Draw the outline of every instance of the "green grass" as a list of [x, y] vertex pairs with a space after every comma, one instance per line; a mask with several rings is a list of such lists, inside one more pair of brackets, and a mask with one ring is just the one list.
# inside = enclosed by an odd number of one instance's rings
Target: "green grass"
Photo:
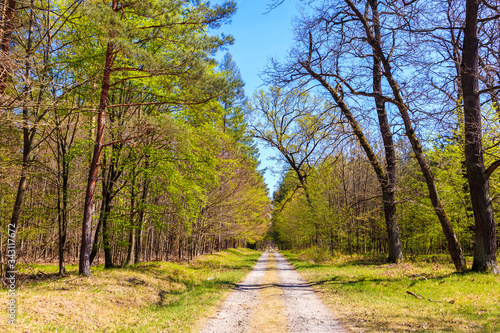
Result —
[[[452, 265], [436, 257], [428, 262], [409, 262], [398, 265], [384, 263], [379, 259], [356, 257], [340, 257], [324, 263], [316, 263], [296, 254], [285, 252], [286, 256], [298, 270], [304, 278], [308, 280], [347, 327], [356, 332], [500, 332], [500, 276], [476, 273], [455, 273]], [[413, 293], [416, 297], [407, 292]]]
[[[59, 278], [56, 265], [32, 265], [20, 267], [20, 280], [25, 280], [18, 289], [18, 314], [16, 327], [7, 324], [6, 313], [0, 322], [0, 332], [189, 332], [200, 328], [205, 318], [214, 312], [223, 296], [250, 271], [262, 252], [242, 249], [201, 256], [190, 263], [151, 262], [139, 264], [124, 268], [105, 270], [100, 266], [92, 269], [92, 276], [88, 278], [78, 277], [76, 265], [67, 265], [69, 275]], [[4, 305], [7, 300], [7, 292], [3, 289], [0, 293], [0, 300]]]

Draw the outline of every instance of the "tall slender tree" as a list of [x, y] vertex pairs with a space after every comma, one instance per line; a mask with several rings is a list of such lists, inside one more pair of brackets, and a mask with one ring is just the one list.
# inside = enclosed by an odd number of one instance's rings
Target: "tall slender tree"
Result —
[[485, 170], [483, 155], [482, 119], [478, 80], [479, 74], [479, 53], [478, 22], [479, 0], [466, 0], [466, 13], [461, 70], [461, 80], [463, 96], [465, 148], [465, 158], [467, 170], [467, 175], [475, 221], [476, 240], [472, 270], [479, 271], [487, 271], [500, 275], [496, 257], [497, 247], [497, 239], [495, 221], [488, 181], [489, 176], [493, 169]]

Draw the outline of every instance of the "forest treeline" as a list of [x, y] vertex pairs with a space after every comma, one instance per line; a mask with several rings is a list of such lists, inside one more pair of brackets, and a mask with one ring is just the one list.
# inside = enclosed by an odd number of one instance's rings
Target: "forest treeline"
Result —
[[[458, 272], [468, 269], [464, 254], [473, 252], [472, 270], [499, 273], [497, 261], [498, 237], [494, 213], [498, 211], [498, 176], [494, 171], [499, 165], [498, 137], [500, 73], [499, 68], [500, 7], [496, 1], [448, 1], [418, 0], [414, 1], [341, 0], [337, 1], [302, 1], [303, 9], [294, 22], [294, 42], [285, 60], [273, 59], [266, 70], [266, 82], [272, 87], [257, 92], [251, 102], [251, 110], [256, 116], [250, 126], [254, 136], [279, 151], [279, 160], [289, 171], [282, 179], [273, 201], [273, 238], [284, 248], [312, 248], [333, 253], [385, 253], [391, 262], [399, 262], [413, 255], [448, 252]], [[284, 5], [284, 1], [275, 0], [271, 6]]]
[[79, 262], [79, 274], [90, 275], [90, 264], [104, 263], [106, 268], [151, 260], [182, 260], [223, 248], [253, 244], [263, 238], [269, 219], [269, 201], [262, 174], [258, 171], [257, 151], [245, 129], [245, 96], [239, 70], [229, 54], [217, 62], [215, 55], [233, 42], [232, 37], [217, 32], [218, 28], [229, 21], [236, 8], [232, 0], [216, 5], [201, 1], [71, 1], [6, 0], [1, 3], [0, 120], [0, 205], [2, 274], [6, 274], [7, 238], [15, 234], [17, 245], [16, 258], [18, 262], [49, 261], [59, 260], [60, 273], [65, 273], [65, 264]]
[[[106, 268], [149, 260], [187, 259], [225, 247], [254, 244], [267, 236], [285, 248], [308, 248], [335, 253], [384, 253], [392, 263], [414, 255], [447, 252], [459, 272], [468, 269], [464, 255], [473, 252], [472, 270], [498, 273], [497, 254], [498, 171], [500, 165], [498, 93], [500, 85], [500, 8], [495, 1], [402, 0], [386, 1], [371, 0], [299, 1], [303, 9], [293, 23], [294, 43], [285, 60], [272, 59], [263, 74], [267, 87], [247, 101], [239, 71], [229, 53], [218, 62], [214, 59], [234, 40], [216, 29], [229, 21], [237, 8], [233, 1], [220, 2], [167, 0], [127, 1], [63, 1], [6, 0], [1, 3], [0, 120], [0, 196], [2, 268], [4, 273], [8, 239], [16, 235], [18, 261], [59, 260], [61, 274], [67, 262], [79, 262], [79, 274], [90, 275], [90, 265], [104, 261]], [[277, 164], [287, 170], [270, 204], [252, 139], [261, 140], [278, 152]], [[270, 7], [288, 5], [285, 0], [270, 1]]]

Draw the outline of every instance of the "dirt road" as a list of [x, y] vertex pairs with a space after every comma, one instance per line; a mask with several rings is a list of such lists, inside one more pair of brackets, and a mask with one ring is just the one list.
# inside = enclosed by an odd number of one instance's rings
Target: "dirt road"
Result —
[[250, 274], [246, 278], [226, 300], [215, 316], [210, 318], [201, 332], [205, 333], [270, 332], [274, 333], [287, 332], [310, 332], [314, 333], [327, 332], [332, 333], [347, 332], [333, 316], [331, 312], [304, 280], [279, 252], [271, 251], [265, 251]]

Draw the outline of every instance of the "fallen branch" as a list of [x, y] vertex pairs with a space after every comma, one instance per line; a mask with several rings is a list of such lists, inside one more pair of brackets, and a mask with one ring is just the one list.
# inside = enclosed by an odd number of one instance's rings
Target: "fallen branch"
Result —
[[424, 297], [416, 293], [410, 292], [412, 291], [407, 291], [407, 294], [409, 294], [419, 299], [424, 299]]
[[455, 300], [447, 301], [443, 301], [435, 300], [430, 298], [426, 298], [421, 295], [420, 294], [409, 291], [405, 291], [408, 292], [406, 293], [413, 296], [419, 299], [423, 299], [427, 300], [431, 302], [445, 303], [454, 304], [455, 302]]
[[77, 280], [82, 278], [83, 277], [78, 277], [76, 278], [64, 281], [65, 282], [67, 283], [73, 281]]

